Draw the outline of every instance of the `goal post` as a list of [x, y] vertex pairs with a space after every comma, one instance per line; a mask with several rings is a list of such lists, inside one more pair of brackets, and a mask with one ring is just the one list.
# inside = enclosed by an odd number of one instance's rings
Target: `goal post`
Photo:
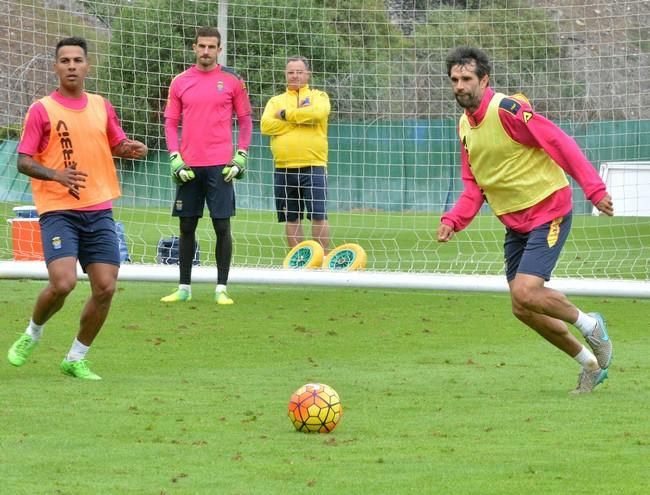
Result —
[[[505, 277], [496, 275], [479, 275], [439, 274], [371, 271], [363, 272], [343, 272], [311, 270], [266, 269], [239, 267], [231, 269], [230, 282], [240, 284], [292, 285], [391, 289], [440, 290], [471, 292], [507, 292], [508, 288]], [[631, 297], [650, 298], [650, 283], [641, 280], [605, 279], [595, 279], [591, 280], [567, 278], [555, 278], [547, 285], [569, 295], [613, 297]], [[147, 281], [176, 283], [178, 279], [178, 267], [173, 265], [163, 265], [124, 264], [120, 269], [119, 279], [126, 281]], [[0, 279], [21, 279], [26, 278], [47, 280], [48, 276], [44, 263], [33, 261], [0, 261]], [[214, 283], [216, 279], [216, 267], [194, 267], [192, 275], [194, 282]], [[83, 280], [88, 278], [78, 267], [78, 277]]]
[[[493, 59], [492, 87], [505, 93], [525, 92], [535, 108], [570, 133], [609, 182], [617, 216], [610, 218], [592, 215], [592, 207], [575, 183], [573, 228], [551, 282], [573, 293], [647, 296], [650, 283], [650, 216], [646, 215], [648, 164], [650, 160], [650, 119], [644, 118], [650, 105], [647, 83], [650, 35], [643, 21], [644, 1], [626, 0], [609, 5], [606, 12], [577, 0], [563, 2], [562, 16], [546, 2], [501, 0], [486, 2], [440, 0], [319, 2], [296, 0], [63, 0], [55, 6], [43, 0], [9, 3], [0, 21], [0, 52], [7, 64], [0, 77], [0, 157], [0, 261], [0, 277], [44, 277], [42, 261], [15, 261], [16, 207], [31, 205], [29, 180], [14, 167], [21, 123], [30, 103], [57, 87], [51, 66], [55, 41], [73, 34], [88, 38], [92, 68], [87, 90], [101, 93], [113, 103], [128, 135], [146, 142], [151, 150], [145, 161], [117, 160], [123, 195], [114, 205], [115, 218], [121, 225], [130, 260], [121, 269], [120, 278], [178, 281], [178, 267], [157, 263], [159, 241], [178, 235], [178, 222], [170, 214], [174, 193], [161, 123], [170, 79], [195, 62], [191, 47], [197, 25], [220, 26], [225, 47], [221, 61], [234, 68], [246, 81], [253, 109], [254, 130], [246, 178], [236, 184], [237, 214], [232, 223], [234, 242], [232, 283], [252, 282], [491, 290], [507, 290], [503, 273], [503, 227], [486, 206], [470, 226], [447, 244], [436, 243], [435, 233], [441, 214], [450, 208], [461, 192], [457, 123], [460, 113], [449, 86], [443, 59], [450, 48], [464, 43], [482, 47]], [[281, 268], [288, 249], [283, 225], [277, 223], [273, 198], [273, 161], [267, 138], [259, 132], [259, 119], [267, 99], [285, 89], [284, 66], [288, 55], [304, 55], [312, 64], [311, 86], [328, 92], [332, 105], [329, 127], [328, 209], [333, 245], [357, 243], [368, 253], [365, 272], [332, 273], [327, 270], [288, 271]], [[194, 267], [194, 281], [216, 281], [213, 225], [204, 217], [197, 230], [200, 264]], [[634, 162], [640, 165], [622, 170], [616, 164]], [[603, 32], [616, 33], [611, 39], [596, 35]], [[635, 196], [637, 213], [629, 214]]]

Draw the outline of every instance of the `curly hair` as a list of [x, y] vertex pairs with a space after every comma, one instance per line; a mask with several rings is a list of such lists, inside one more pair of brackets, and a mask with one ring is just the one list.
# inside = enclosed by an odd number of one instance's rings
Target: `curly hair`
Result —
[[490, 76], [491, 66], [489, 58], [485, 52], [477, 48], [466, 46], [461, 46], [453, 49], [449, 52], [446, 58], [447, 73], [450, 77], [452, 66], [461, 65], [461, 66], [475, 64], [476, 66], [475, 72], [479, 79], [481, 79], [486, 75]]

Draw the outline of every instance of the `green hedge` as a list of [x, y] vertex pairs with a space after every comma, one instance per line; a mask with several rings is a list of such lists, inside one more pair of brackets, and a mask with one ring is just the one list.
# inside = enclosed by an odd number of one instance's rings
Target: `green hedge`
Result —
[[[329, 129], [330, 158], [329, 169], [329, 204], [331, 211], [362, 209], [389, 211], [439, 211], [452, 205], [463, 185], [459, 179], [458, 148], [455, 120], [412, 120], [381, 123], [370, 125], [333, 123]], [[564, 129], [578, 141], [596, 166], [605, 161], [650, 160], [650, 120], [562, 125]], [[171, 204], [173, 193], [166, 153], [151, 152], [146, 161], [118, 161], [123, 192], [122, 205], [164, 207]], [[237, 203], [239, 208], [273, 211], [273, 162], [267, 137], [263, 137], [256, 126], [253, 136], [247, 178], [237, 183]], [[0, 201], [26, 203], [31, 201], [29, 181], [16, 171], [16, 141], [0, 142]], [[580, 191], [576, 190], [576, 213], [589, 213], [591, 208]]]

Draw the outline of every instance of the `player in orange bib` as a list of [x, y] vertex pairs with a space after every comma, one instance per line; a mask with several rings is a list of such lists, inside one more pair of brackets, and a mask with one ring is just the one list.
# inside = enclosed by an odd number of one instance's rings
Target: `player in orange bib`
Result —
[[[465, 111], [460, 119], [459, 134], [461, 145], [461, 172], [464, 189], [454, 207], [443, 215], [437, 233], [438, 242], [446, 242], [468, 225], [486, 200], [506, 229], [505, 244], [506, 275], [510, 289], [513, 313], [520, 320], [552, 344], [576, 360], [582, 367], [575, 393], [590, 392], [607, 377], [612, 355], [612, 345], [601, 313], [583, 313], [560, 292], [546, 287], [570, 230], [572, 209], [572, 191], [565, 173], [572, 176], [595, 207], [606, 215], [613, 215], [612, 201], [601, 178], [573, 140], [549, 120], [534, 112], [528, 101], [522, 95], [508, 96], [495, 92], [490, 86], [490, 63], [486, 54], [479, 49], [460, 46], [450, 52], [446, 61], [448, 73], [456, 100]], [[581, 332], [591, 349], [585, 347], [569, 332], [567, 324], [573, 325]]]
[[112, 201], [121, 196], [113, 156], [132, 159], [144, 158], [148, 151], [145, 144], [127, 138], [111, 104], [102, 97], [84, 92], [84, 81], [89, 69], [87, 43], [83, 38], [71, 37], [58, 42], [55, 52], [54, 71], [59, 79], [59, 86], [55, 91], [34, 103], [28, 111], [18, 149], [17, 170], [31, 178], [33, 197], [38, 212], [45, 260], [48, 268], [49, 283], [38, 296], [28, 327], [8, 351], [8, 361], [15, 366], [22, 366], [39, 343], [46, 322], [62, 308], [66, 298], [77, 283], [77, 260], [90, 281], [91, 294], [82, 311], [78, 333], [60, 366], [62, 373], [82, 379], [99, 380], [99, 376], [89, 369], [86, 354], [107, 318], [116, 285], [120, 263], [119, 244], [112, 213]]

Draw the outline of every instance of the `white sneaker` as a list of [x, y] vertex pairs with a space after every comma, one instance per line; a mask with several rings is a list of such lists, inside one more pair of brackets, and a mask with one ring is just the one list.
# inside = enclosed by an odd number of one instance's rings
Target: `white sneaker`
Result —
[[590, 393], [596, 386], [608, 378], [608, 369], [599, 369], [592, 371], [588, 371], [583, 369], [579, 375], [578, 384], [576, 388], [570, 393], [577, 394]]
[[601, 369], [607, 369], [610, 365], [612, 357], [612, 344], [609, 338], [605, 321], [603, 317], [599, 312], [587, 313], [597, 320], [597, 324], [592, 333], [585, 337], [595, 356]]

